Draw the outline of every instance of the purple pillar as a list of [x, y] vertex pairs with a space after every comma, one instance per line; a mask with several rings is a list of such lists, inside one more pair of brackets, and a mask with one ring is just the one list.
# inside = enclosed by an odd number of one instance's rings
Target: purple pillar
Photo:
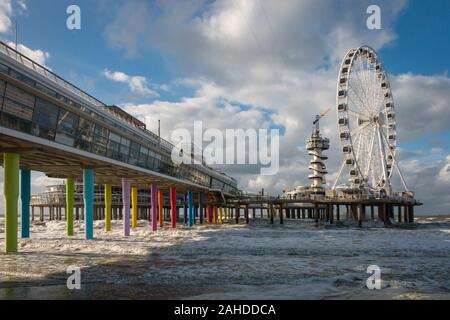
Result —
[[123, 209], [123, 215], [124, 231], [124, 235], [129, 237], [130, 233], [130, 182], [127, 178], [122, 178], [122, 189]]
[[157, 188], [156, 184], [151, 184], [151, 203], [152, 223], [152, 230], [155, 231], [157, 230]]

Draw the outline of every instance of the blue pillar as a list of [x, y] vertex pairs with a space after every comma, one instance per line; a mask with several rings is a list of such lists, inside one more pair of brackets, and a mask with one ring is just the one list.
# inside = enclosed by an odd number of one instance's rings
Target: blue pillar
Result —
[[202, 224], [203, 224], [203, 205], [202, 207], [203, 194], [201, 193], [198, 194], [199, 210], [199, 223]]
[[193, 193], [192, 191], [188, 191], [188, 204], [189, 208], [188, 221], [188, 226], [191, 228], [194, 222], [194, 217], [195, 211], [193, 199]]
[[30, 214], [30, 209], [31, 187], [31, 174], [30, 170], [23, 169], [20, 173], [20, 177], [21, 179], [20, 183], [21, 191], [20, 189], [21, 199], [21, 238], [29, 238]]
[[85, 227], [85, 236], [87, 240], [93, 239], [93, 220], [94, 198], [94, 169], [88, 168], [83, 170], [84, 194], [84, 205]]

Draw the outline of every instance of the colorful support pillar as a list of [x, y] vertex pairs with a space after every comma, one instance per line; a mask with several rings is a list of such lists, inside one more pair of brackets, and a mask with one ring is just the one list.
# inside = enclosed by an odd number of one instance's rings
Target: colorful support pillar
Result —
[[151, 184], [151, 215], [152, 229], [153, 231], [157, 231], [157, 204], [158, 198], [157, 194], [158, 192], [156, 184], [152, 183], [154, 184]]
[[217, 224], [218, 222], [218, 210], [217, 206], [214, 206], [213, 215], [214, 215], [213, 219], [214, 217], [214, 224]]
[[130, 189], [131, 185], [129, 180], [125, 178], [122, 178], [122, 191], [123, 213], [123, 217], [124, 235], [129, 237], [130, 233]]
[[219, 209], [219, 223], [222, 224], [223, 222], [223, 209], [221, 206]]
[[67, 227], [66, 225], [67, 236], [73, 236], [74, 231], [73, 230], [73, 216], [74, 202], [75, 182], [74, 178], [67, 178], [66, 181], [66, 213]]
[[111, 184], [105, 184], [104, 186], [104, 190], [105, 210], [105, 231], [107, 232], [111, 231], [111, 223], [112, 203], [112, 188]]
[[21, 178], [20, 184], [21, 206], [21, 238], [29, 238], [30, 214], [30, 210], [31, 188], [31, 171], [23, 168], [20, 172], [20, 180]]
[[138, 201], [138, 190], [136, 186], [133, 186], [131, 189], [131, 193], [132, 211], [132, 227], [134, 230], [137, 226], [137, 219]]
[[4, 153], [4, 159], [3, 163], [4, 171], [4, 196], [5, 218], [5, 249], [6, 253], [13, 253], [17, 252], [17, 241], [18, 221], [17, 223], [18, 215], [19, 180], [19, 166], [20, 158], [19, 154], [11, 153]]
[[199, 223], [202, 224], [203, 224], [203, 203], [202, 205], [203, 199], [203, 194], [201, 193], [198, 194], [199, 211]]
[[172, 228], [176, 228], [177, 212], [176, 190], [176, 188], [171, 187], [169, 191], [170, 195], [171, 216], [171, 224]]
[[193, 193], [192, 191], [188, 191], [188, 226], [191, 227], [192, 227], [194, 218], [194, 208]]
[[212, 222], [212, 206], [210, 205], [208, 205], [206, 209], [207, 211], [207, 220], [210, 225]]
[[184, 196], [184, 205], [183, 209], [184, 213], [184, 222], [186, 226], [188, 223], [188, 208], [187, 204], [188, 200], [188, 196], [186, 193]]
[[94, 170], [91, 168], [83, 169], [84, 195], [84, 205], [85, 227], [85, 236], [87, 240], [93, 239], [93, 222], [94, 200]]
[[163, 226], [164, 221], [163, 216], [163, 194], [161, 190], [158, 190], [158, 215], [159, 227], [162, 228]]

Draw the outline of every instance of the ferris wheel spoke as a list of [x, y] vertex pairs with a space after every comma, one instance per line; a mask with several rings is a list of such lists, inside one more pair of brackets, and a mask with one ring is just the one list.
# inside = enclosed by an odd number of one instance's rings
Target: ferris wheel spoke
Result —
[[367, 171], [365, 173], [366, 176], [368, 176], [370, 167], [371, 167], [372, 159], [373, 155], [373, 151], [375, 139], [376, 133], [376, 128], [374, 125], [372, 132], [372, 138], [370, 144], [369, 158], [367, 168], [366, 167]]

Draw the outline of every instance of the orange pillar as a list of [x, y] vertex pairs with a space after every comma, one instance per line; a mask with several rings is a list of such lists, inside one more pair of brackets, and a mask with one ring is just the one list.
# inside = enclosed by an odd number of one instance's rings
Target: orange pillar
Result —
[[214, 207], [214, 211], [213, 209], [214, 215], [214, 224], [217, 224], [218, 220], [217, 222], [218, 218], [218, 209], [215, 205]]

